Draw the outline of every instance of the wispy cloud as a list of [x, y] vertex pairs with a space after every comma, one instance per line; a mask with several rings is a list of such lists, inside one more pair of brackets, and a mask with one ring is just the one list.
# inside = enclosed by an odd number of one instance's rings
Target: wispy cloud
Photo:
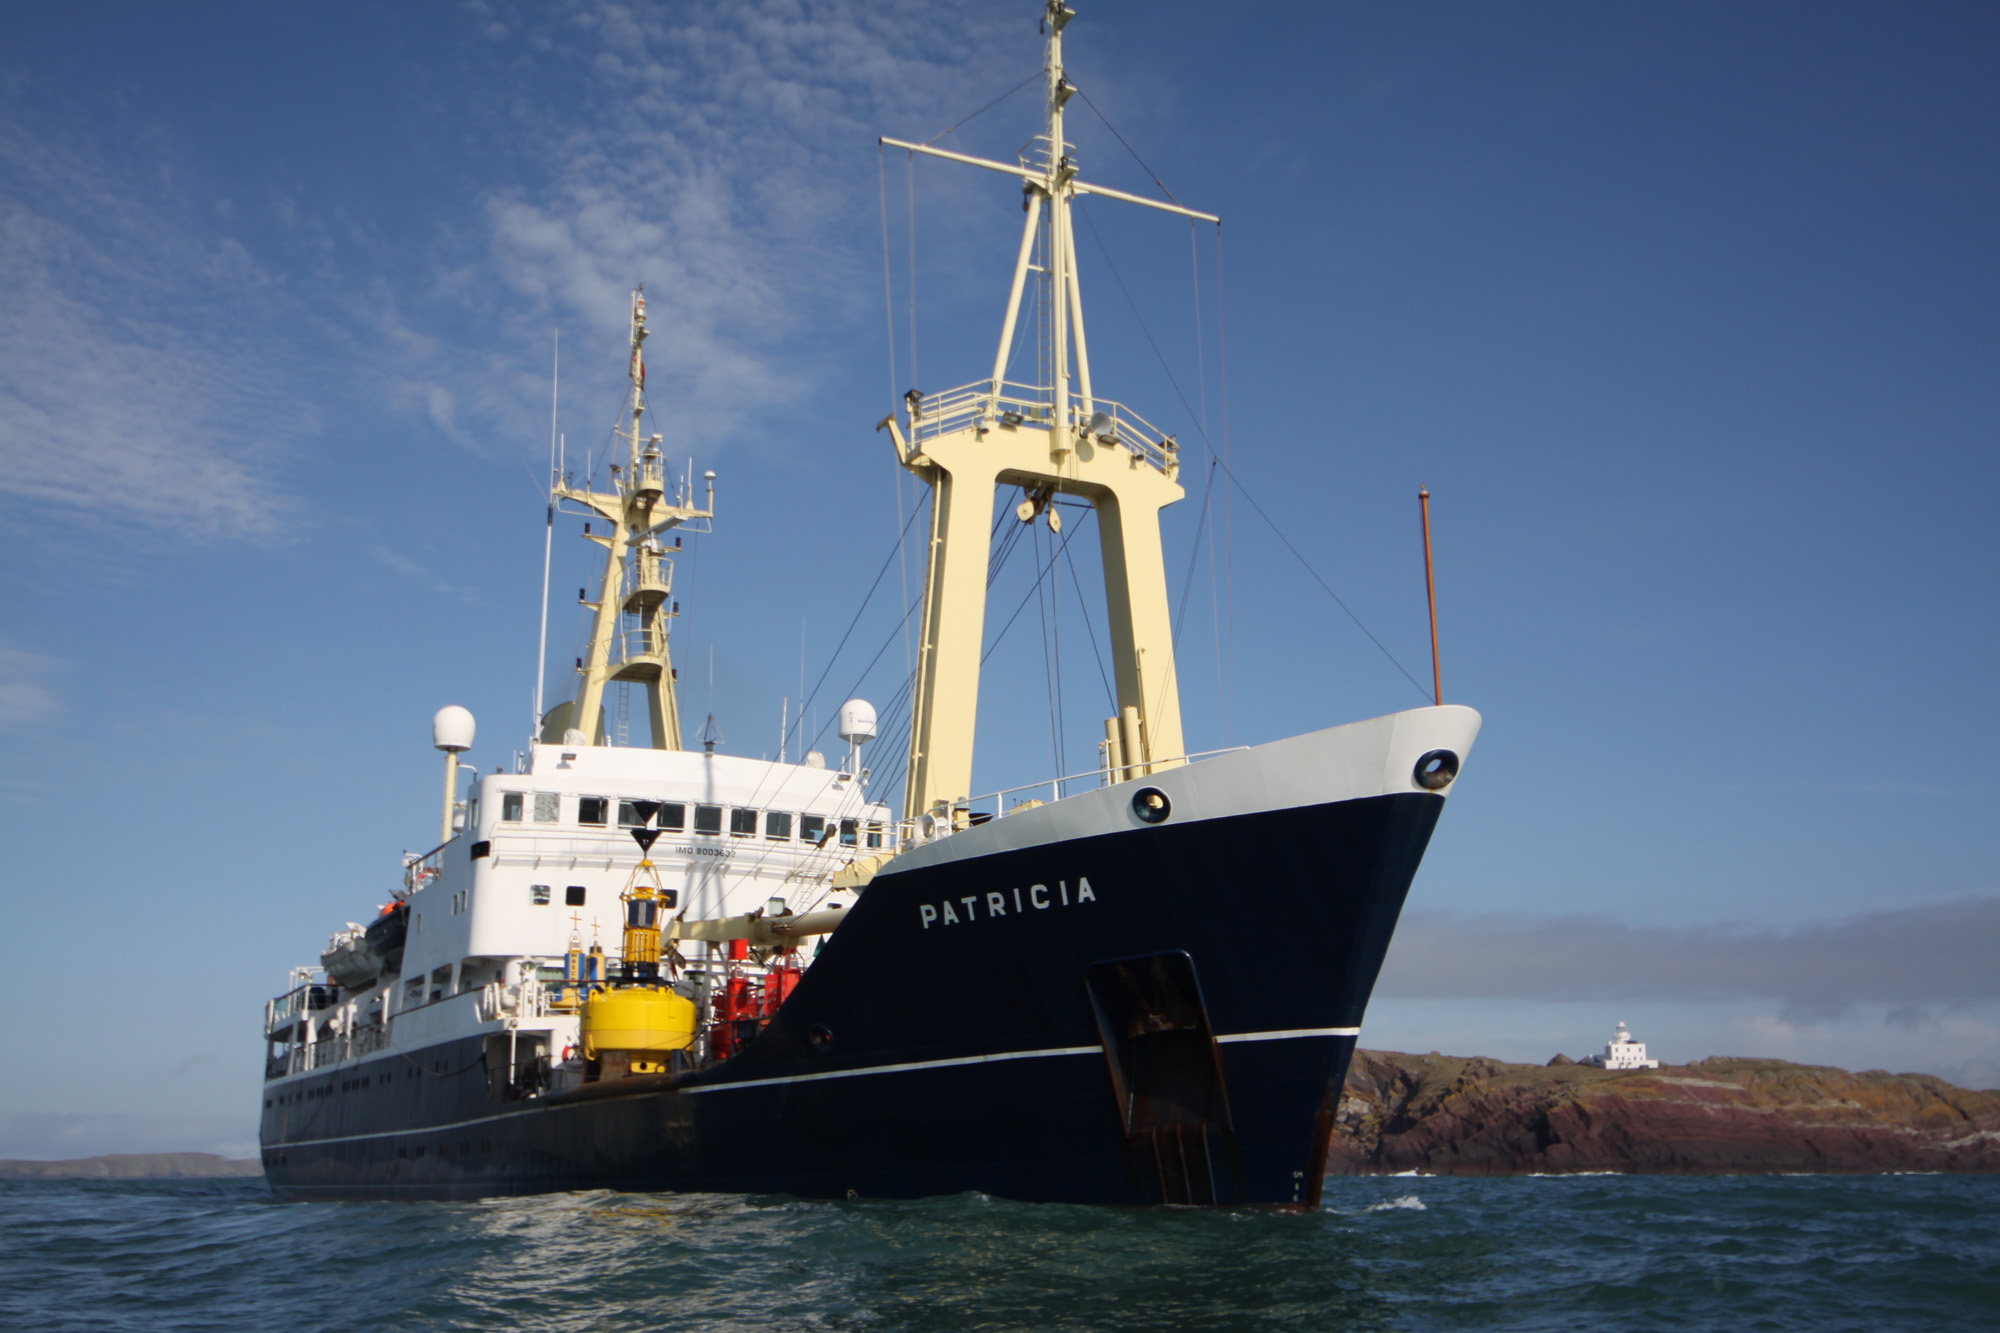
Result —
[[1636, 926], [1605, 917], [1411, 913], [1398, 929], [1377, 992], [1392, 998], [1478, 998], [1559, 1001], [1582, 1000], [1775, 1001], [1788, 1022], [1826, 1018], [1859, 1004], [1886, 1005], [1896, 1022], [1925, 1022], [1930, 1007], [1972, 1005], [2000, 998], [2000, 897], [1980, 896], [1799, 925], [1786, 930], [1723, 924], [1676, 928]]
[[[519, 170], [480, 200], [483, 249], [439, 280], [440, 309], [493, 302], [480, 288], [490, 281], [509, 297], [493, 314], [521, 343], [540, 349], [552, 321], [608, 344], [623, 335], [627, 292], [643, 280], [650, 305], [649, 388], [685, 437], [710, 446], [757, 431], [755, 409], [796, 404], [815, 387], [831, 329], [879, 327], [879, 279], [872, 267], [875, 206], [873, 136], [930, 123], [998, 81], [989, 28], [1020, 15], [914, 2], [749, 6], [689, 10], [588, 1], [559, 6], [474, 5], [497, 54], [532, 70], [500, 115], [521, 159]], [[434, 389], [472, 373], [466, 349], [441, 340], [397, 390], [437, 417]], [[531, 402], [544, 392], [538, 365], [513, 384], [515, 398]], [[410, 314], [411, 327], [428, 327], [435, 310]], [[460, 410], [441, 429], [463, 428], [468, 414]], [[489, 398], [469, 410], [490, 414], [498, 404]], [[1031, 69], [1033, 47], [1015, 42]]]
[[57, 659], [9, 648], [0, 642], [0, 726], [12, 725], [46, 718], [60, 708], [59, 699], [45, 681], [63, 664]]
[[[648, 387], [678, 448], [713, 449], [769, 435], [771, 414], [807, 403], [857, 336], [880, 337], [874, 136], [932, 133], [1037, 67], [1031, 11], [895, 0], [683, 8], [585, 0], [550, 5], [473, 2], [466, 59], [436, 78], [437, 123], [490, 141], [474, 190], [439, 189], [414, 222], [364, 194], [319, 180], [219, 179], [164, 126], [133, 112], [88, 132], [0, 131], [0, 496], [74, 517], [189, 535], [275, 540], [311, 511], [286, 474], [325, 423], [376, 434], [383, 419], [405, 423], [408, 441], [431, 438], [497, 460], [539, 446], [546, 428], [548, 330], [563, 328], [566, 366], [619, 366], [628, 290], [646, 283], [651, 327]], [[958, 213], [925, 235], [932, 257], [1007, 215]], [[939, 171], [937, 190], [973, 189], [972, 173]], [[31, 80], [6, 92], [20, 105]]]
[[378, 542], [367, 544], [368, 554], [385, 567], [437, 593], [456, 596], [461, 594], [461, 590], [453, 584], [441, 578], [426, 566]]
[[0, 494], [107, 526], [131, 523], [188, 534], [271, 539], [293, 505], [274, 475], [283, 440], [299, 420], [286, 421], [270, 352], [260, 344], [255, 310], [277, 284], [241, 245], [213, 235], [203, 239], [179, 223], [184, 204], [164, 172], [132, 174], [65, 143], [34, 140], [17, 127], [0, 126], [0, 353]]

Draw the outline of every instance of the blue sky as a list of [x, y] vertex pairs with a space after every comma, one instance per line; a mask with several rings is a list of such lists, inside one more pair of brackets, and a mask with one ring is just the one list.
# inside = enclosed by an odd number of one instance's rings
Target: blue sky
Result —
[[[1231, 6], [1086, 0], [1067, 44], [1075, 82], [1181, 200], [1225, 215], [1224, 237], [1099, 201], [1079, 241], [1096, 385], [1187, 441], [1225, 442], [1243, 490], [1203, 493], [1199, 462], [1167, 530], [1190, 744], [1253, 743], [1422, 701], [1271, 532], [1260, 506], [1411, 674], [1428, 665], [1414, 491], [1433, 491], [1446, 696], [1482, 709], [1487, 727], [1422, 872], [1363, 1041], [1534, 1060], [1599, 1044], [1620, 1017], [1670, 1059], [1732, 1052], [2000, 1080], [2000, 889], [1993, 866], [1995, 477], [2000, 23], [1986, 6]], [[719, 519], [680, 565], [683, 700], [690, 730], [712, 711], [731, 751], [775, 750], [781, 701], [820, 675], [917, 497], [870, 428], [911, 378], [928, 391], [976, 379], [989, 365], [1019, 213], [1004, 179], [874, 151], [877, 133], [928, 140], [1037, 70], [1036, 5], [15, 6], [0, 23], [0, 880], [16, 953], [1, 1029], [0, 1154], [245, 1144], [254, 1132], [256, 1013], [333, 928], [372, 909], [435, 820], [429, 714], [456, 701], [480, 718], [479, 767], [504, 762], [528, 729], [552, 334], [563, 339], [562, 425], [572, 459], [601, 448], [618, 402], [626, 291], [648, 284], [652, 398], [672, 455], [718, 471]], [[976, 782], [990, 789], [1088, 765], [1104, 689], [1063, 584], [1060, 734], [1034, 606], [989, 661]], [[815, 705], [822, 725], [850, 686], [886, 701], [902, 668], [895, 562]], [[1150, 192], [1148, 172], [1077, 102], [1070, 129], [1090, 178]], [[1032, 89], [966, 123], [947, 142], [1003, 158], [1033, 132]], [[567, 662], [591, 551], [559, 533], [550, 663]], [[1031, 586], [1025, 554], [995, 584], [999, 619]], [[883, 286], [885, 198], [898, 376], [890, 378]]]

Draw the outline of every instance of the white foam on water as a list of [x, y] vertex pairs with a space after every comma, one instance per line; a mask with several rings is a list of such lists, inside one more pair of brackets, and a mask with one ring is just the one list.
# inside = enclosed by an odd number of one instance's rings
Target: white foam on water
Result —
[[1409, 1210], [1426, 1211], [1427, 1207], [1418, 1196], [1410, 1194], [1368, 1205], [1363, 1211], [1370, 1212], [1392, 1210]]

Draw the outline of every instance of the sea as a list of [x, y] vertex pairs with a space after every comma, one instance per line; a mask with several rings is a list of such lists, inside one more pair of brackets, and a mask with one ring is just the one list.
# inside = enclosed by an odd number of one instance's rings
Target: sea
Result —
[[1606, 1175], [1491, 1179], [1406, 1177], [1334, 1178], [1318, 1212], [1028, 1205], [971, 1194], [916, 1201], [812, 1201], [770, 1196], [579, 1193], [465, 1203], [283, 1203], [256, 1180], [157, 1182], [0, 1182], [0, 1327], [9, 1330], [251, 1330], [296, 1333], [324, 1330], [1190, 1330], [2000, 1329], [2000, 1178], [1954, 1176], [1673, 1178]]

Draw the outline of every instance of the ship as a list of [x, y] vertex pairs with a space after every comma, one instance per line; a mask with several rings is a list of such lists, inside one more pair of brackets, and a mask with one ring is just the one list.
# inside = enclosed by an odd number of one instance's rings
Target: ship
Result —
[[[1159, 513], [1181, 498], [1179, 444], [1122, 404], [1093, 394], [1071, 226], [1073, 204], [1087, 194], [1213, 222], [1215, 216], [1083, 181], [1065, 130], [1064, 30], [1075, 11], [1046, 0], [1042, 131], [1009, 163], [885, 137], [888, 146], [1004, 174], [1019, 182], [1025, 218], [992, 374], [952, 391], [909, 394], [878, 427], [901, 466], [929, 488], [929, 531], [900, 802], [871, 791], [865, 757], [877, 739], [876, 710], [857, 698], [839, 710], [845, 755], [768, 759], [719, 753], [712, 730], [684, 747], [672, 655], [674, 557], [715, 521], [714, 474], [672, 465], [646, 418], [644, 289], [631, 302], [627, 393], [605, 486], [552, 469], [548, 513], [576, 515], [605, 556], [572, 698], [543, 710], [538, 679], [533, 735], [509, 766], [466, 774], [476, 725], [464, 708], [443, 708], [432, 729], [446, 771], [437, 847], [406, 855], [378, 913], [348, 926], [265, 1007], [260, 1153], [270, 1187], [290, 1199], [461, 1199], [587, 1189], [898, 1199], [972, 1191], [1021, 1201], [1317, 1207], [1343, 1081], [1400, 909], [1481, 722], [1473, 709], [1439, 703], [1260, 744], [1189, 755], [1182, 737]], [[972, 795], [973, 742], [996, 503], [1019, 490], [1018, 522], [1056, 522], [1056, 503], [1090, 507], [1099, 526], [1116, 715], [1106, 718], [1095, 771], [986, 797]], [[1029, 383], [1007, 378], [1025, 293], [1045, 346]], [[634, 698], [642, 697], [648, 744], [629, 744]]]

